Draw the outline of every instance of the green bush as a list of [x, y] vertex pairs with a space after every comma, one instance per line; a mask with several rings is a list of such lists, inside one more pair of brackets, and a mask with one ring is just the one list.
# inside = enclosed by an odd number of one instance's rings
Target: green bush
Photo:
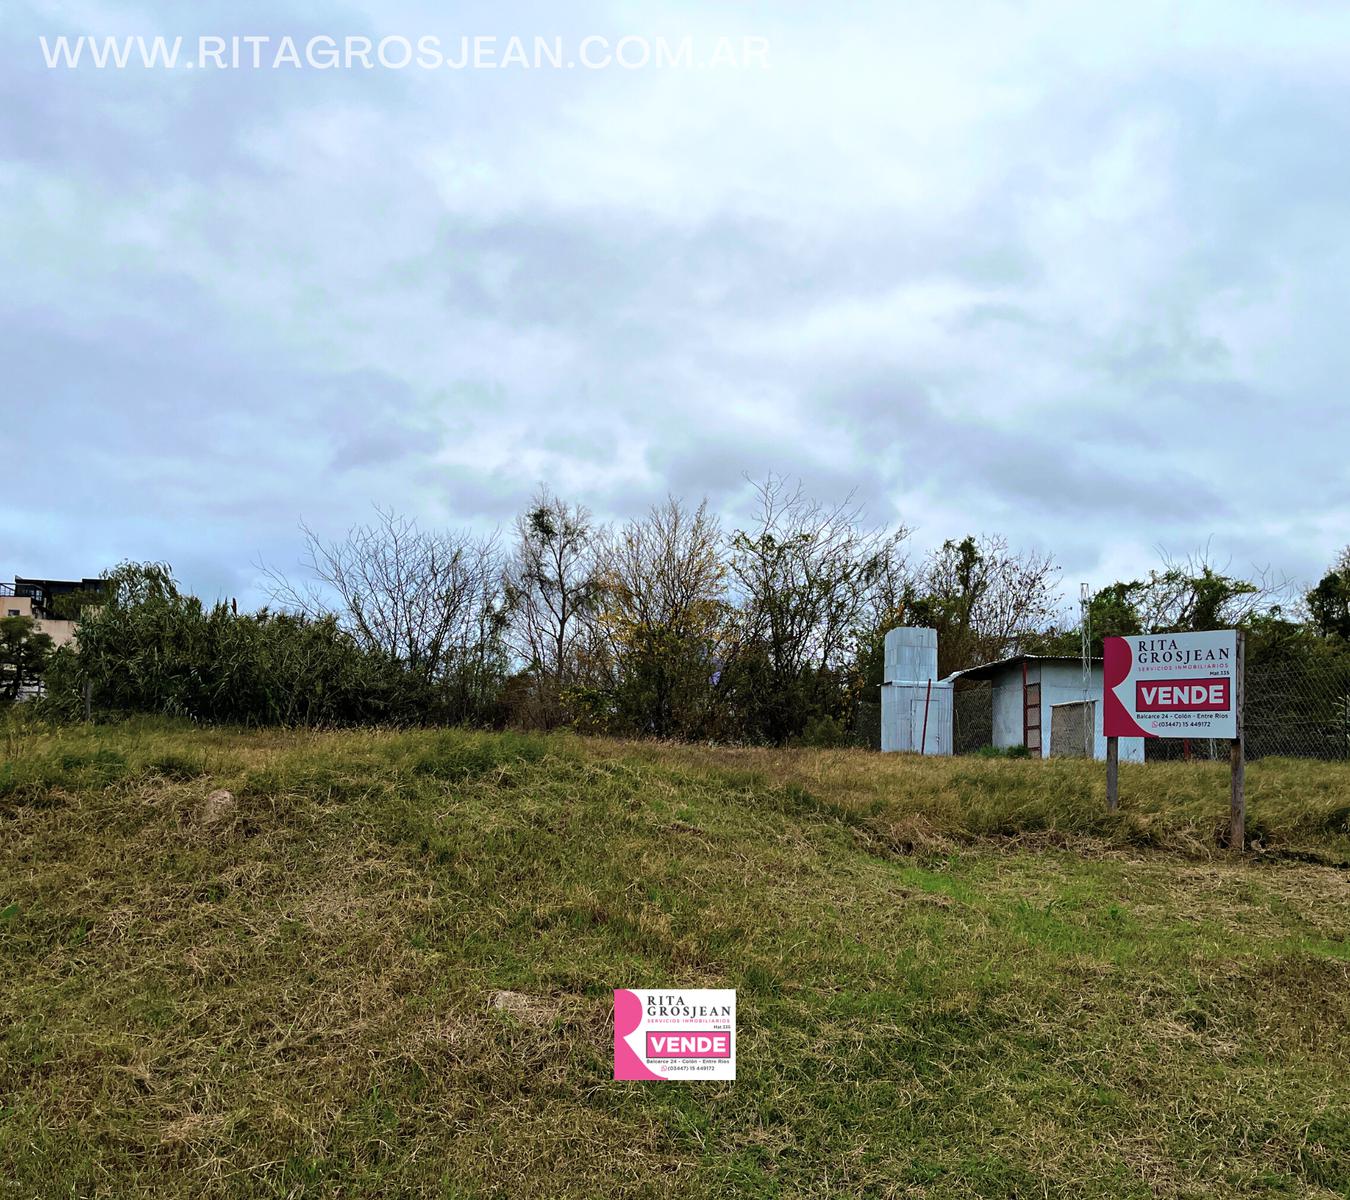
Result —
[[316, 619], [289, 613], [236, 614], [224, 603], [208, 608], [196, 597], [181, 594], [166, 566], [130, 564], [110, 574], [104, 603], [84, 611], [78, 624], [78, 650], [68, 646], [56, 651], [46, 675], [45, 711], [70, 720], [83, 714], [87, 687], [96, 715], [150, 714], [248, 726], [291, 725], [413, 724], [473, 720], [481, 716], [454, 680], [431, 680], [382, 653], [361, 647], [332, 616]]

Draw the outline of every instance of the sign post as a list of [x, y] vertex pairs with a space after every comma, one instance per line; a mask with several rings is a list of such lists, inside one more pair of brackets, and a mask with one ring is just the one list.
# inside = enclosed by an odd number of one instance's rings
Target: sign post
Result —
[[1244, 639], [1238, 630], [1215, 631], [1104, 638], [1103, 645], [1103, 732], [1107, 739], [1107, 807], [1113, 813], [1118, 807], [1118, 737], [1213, 738], [1230, 740], [1231, 775], [1229, 847], [1240, 849], [1245, 845], [1244, 749], [1242, 724]]
[[1109, 813], [1115, 813], [1118, 808], [1118, 782], [1119, 742], [1117, 736], [1108, 736], [1106, 740], [1106, 771], [1107, 809]]
[[1230, 785], [1230, 825], [1229, 848], [1240, 851], [1245, 848], [1245, 733], [1243, 715], [1243, 705], [1245, 689], [1245, 649], [1243, 632], [1238, 631], [1236, 635], [1235, 723], [1236, 729], [1230, 745], [1231, 780]]

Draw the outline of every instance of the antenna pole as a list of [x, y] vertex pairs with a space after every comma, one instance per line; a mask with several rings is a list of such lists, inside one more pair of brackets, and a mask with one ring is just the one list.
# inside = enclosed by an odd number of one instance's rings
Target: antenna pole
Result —
[[1080, 586], [1080, 650], [1081, 654], [1084, 722], [1084, 744], [1085, 756], [1089, 759], [1095, 758], [1095, 722], [1093, 718], [1094, 710], [1091, 693], [1091, 641], [1090, 618], [1090, 591], [1088, 583], [1082, 582]]

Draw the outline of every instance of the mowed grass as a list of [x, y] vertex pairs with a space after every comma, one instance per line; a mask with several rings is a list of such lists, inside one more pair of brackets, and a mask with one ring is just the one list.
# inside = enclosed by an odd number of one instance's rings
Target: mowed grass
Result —
[[[1227, 810], [1226, 771], [1187, 763], [1122, 769], [1123, 813], [1107, 819], [1099, 764], [944, 760], [845, 752], [723, 750], [458, 732], [378, 733], [236, 732], [136, 725], [55, 731], [12, 724], [0, 773], [0, 1197], [654, 1197], [1347, 1196], [1350, 1186], [1350, 769], [1270, 760], [1248, 768], [1254, 852], [1234, 857], [1217, 845]], [[665, 986], [738, 989], [738, 1081], [616, 1084], [611, 1079], [610, 989]]]

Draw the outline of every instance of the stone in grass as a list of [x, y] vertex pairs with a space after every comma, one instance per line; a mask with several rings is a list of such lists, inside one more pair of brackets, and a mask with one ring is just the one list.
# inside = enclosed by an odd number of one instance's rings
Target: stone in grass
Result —
[[230, 819], [234, 813], [236, 804], [233, 794], [225, 789], [217, 789], [208, 794], [202, 804], [200, 812], [200, 823], [206, 827], [216, 826]]

